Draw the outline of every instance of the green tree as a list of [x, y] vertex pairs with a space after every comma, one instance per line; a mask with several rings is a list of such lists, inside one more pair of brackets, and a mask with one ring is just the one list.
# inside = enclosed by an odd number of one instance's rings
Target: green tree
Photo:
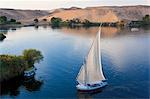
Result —
[[121, 20], [116, 23], [117, 25], [122, 27], [125, 26], [125, 21], [123, 20]]
[[18, 76], [25, 70], [26, 66], [27, 66], [26, 61], [23, 60], [22, 56], [7, 55], [0, 55], [0, 82], [3, 80], [7, 80], [16, 76]]
[[43, 58], [43, 56], [40, 51], [39, 51], [35, 49], [31, 49], [27, 50], [24, 50], [23, 53], [23, 57], [26, 62], [27, 60], [27, 62], [29, 66], [33, 66], [35, 63], [39, 63]]
[[85, 19], [83, 22], [83, 25], [86, 26], [90, 26], [92, 24], [89, 20]]
[[7, 21], [7, 17], [5, 16], [0, 16], [0, 24], [5, 24]]
[[74, 23], [78, 24], [81, 23], [80, 19], [76, 18], [73, 19]]
[[142, 24], [143, 26], [147, 26], [150, 25], [150, 15], [146, 15], [143, 17]]
[[37, 23], [40, 21], [36, 18], [35, 20], [34, 18], [34, 22]]
[[9, 79], [20, 75], [24, 73], [23, 72], [34, 65], [34, 63], [36, 63], [40, 62], [43, 58], [43, 57], [40, 51], [33, 49], [27, 49], [29, 50], [24, 50], [23, 54], [22, 56], [8, 55], [0, 55], [0, 82], [4, 80], [8, 80]]
[[150, 15], [146, 15], [143, 17], [143, 21], [148, 22], [150, 22]]
[[21, 22], [16, 22], [16, 24], [21, 24]]
[[10, 19], [10, 22], [15, 23], [16, 23], [16, 20], [14, 19]]
[[0, 33], [0, 41], [1, 41], [7, 37], [2, 33]]
[[51, 25], [55, 27], [59, 27], [62, 22], [62, 19], [57, 17], [56, 19], [56, 17], [52, 17], [51, 20]]
[[43, 21], [47, 21], [47, 19], [43, 19]]

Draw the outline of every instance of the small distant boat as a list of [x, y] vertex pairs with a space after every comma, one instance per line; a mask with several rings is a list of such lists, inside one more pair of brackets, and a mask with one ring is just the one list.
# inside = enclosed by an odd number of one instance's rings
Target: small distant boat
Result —
[[131, 28], [132, 33], [133, 32], [135, 32], [139, 31], [139, 28]]
[[100, 45], [100, 39], [101, 29], [101, 25], [98, 33], [89, 51], [87, 58], [86, 57], [85, 61], [82, 66], [79, 73], [78, 72], [77, 81], [78, 82], [77, 86], [76, 86], [79, 91], [84, 91], [86, 92], [96, 90], [101, 88], [107, 85], [106, 79], [105, 78], [103, 74], [101, 62], [101, 58]]
[[28, 70], [24, 71], [24, 77], [31, 77], [35, 75], [36, 68], [34, 67], [29, 68]]

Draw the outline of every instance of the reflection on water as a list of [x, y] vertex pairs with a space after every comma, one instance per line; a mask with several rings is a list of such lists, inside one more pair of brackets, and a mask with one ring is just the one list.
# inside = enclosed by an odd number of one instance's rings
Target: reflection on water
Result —
[[21, 77], [17, 77], [8, 81], [6, 81], [2, 83], [1, 84], [1, 90], [0, 95], [5, 95], [16, 96], [20, 94], [20, 88], [23, 87], [28, 91], [33, 92], [31, 91], [36, 91], [40, 90], [40, 88], [43, 83], [43, 81], [35, 79], [35, 77], [29, 78], [31, 79], [26, 79], [20, 76]]
[[93, 98], [92, 94], [88, 93], [79, 93], [78, 91], [77, 95], [78, 99], [93, 99], [92, 96]]
[[103, 92], [103, 90], [106, 90], [104, 89], [108, 87], [106, 86], [100, 89], [94, 90], [89, 92], [85, 92], [77, 91], [77, 97], [80, 99], [92, 99], [93, 96], [97, 94], [99, 94]]
[[[149, 57], [148, 55], [150, 47], [149, 45], [150, 31], [149, 29], [146, 30], [141, 28], [137, 31], [132, 32], [130, 28], [124, 28], [124, 29], [112, 27], [103, 27], [101, 37], [101, 46], [102, 60], [103, 70], [105, 75], [108, 80], [109, 85], [99, 92], [85, 94], [77, 92], [76, 87], [76, 77], [80, 69], [82, 63], [85, 57], [98, 30], [98, 27], [84, 28], [79, 27], [77, 28], [67, 28], [63, 27], [61, 28], [53, 29], [48, 26], [41, 26], [37, 27], [27, 27], [14, 29], [12, 30], [11, 28], [5, 31], [7, 38], [2, 42], [0, 42], [0, 54], [11, 54], [20, 55], [24, 49], [33, 48], [40, 50], [44, 56], [44, 60], [40, 64], [36, 64], [37, 71], [34, 79], [27, 81], [21, 78], [5, 83], [1, 88], [1, 98], [8, 98], [14, 96], [17, 98], [36, 98], [40, 97], [45, 98], [113, 98], [117, 97], [122, 98], [149, 98], [149, 85], [150, 83], [148, 74], [150, 69]], [[42, 81], [37, 79], [42, 79]]]
[[[62, 28], [61, 31], [68, 34], [71, 34], [83, 36], [87, 36], [92, 37], [90, 36], [95, 36], [98, 31], [98, 28], [100, 27], [93, 27], [89, 28], [78, 28], [74, 29], [70, 28]], [[102, 31], [102, 36], [107, 37], [114, 36], [118, 31], [118, 29], [114, 27], [103, 27], [102, 29], [103, 33]]]
[[[125, 28], [117, 27], [119, 28], [113, 27], [102, 27], [102, 32], [101, 37], [104, 38], [113, 37], [121, 35], [136, 34], [134, 33], [139, 34], [143, 34], [145, 31], [145, 29], [141, 28], [139, 28], [139, 31], [132, 32], [131, 29], [132, 28]], [[98, 28], [100, 27], [93, 27], [87, 28], [79, 27], [74, 29], [70, 28], [67, 28], [63, 27], [65, 28], [61, 28], [60, 32], [61, 31], [64, 33], [73, 35], [84, 36], [95, 37], [96, 33], [98, 32]], [[148, 32], [150, 31], [148, 28], [147, 32]]]
[[30, 91], [33, 92], [31, 91], [36, 91], [40, 90], [40, 88], [43, 83], [43, 81], [41, 80], [36, 80], [34, 77], [29, 79], [24, 80], [23, 85], [25, 86], [26, 90]]

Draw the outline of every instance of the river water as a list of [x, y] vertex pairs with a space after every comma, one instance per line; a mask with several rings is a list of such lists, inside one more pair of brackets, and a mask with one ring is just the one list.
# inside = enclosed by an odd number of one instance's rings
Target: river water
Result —
[[150, 61], [150, 29], [144, 29], [140, 28], [139, 31], [132, 31], [128, 28], [123, 29], [110, 27], [102, 27], [101, 42], [102, 64], [104, 74], [108, 81], [108, 86], [104, 88], [98, 92], [94, 93], [86, 93], [88, 94], [79, 93], [76, 89], [76, 77], [79, 71], [85, 56], [86, 56], [94, 38], [98, 30], [98, 27], [84, 28], [67, 28], [53, 29], [50, 27], [22, 27], [24, 28], [11, 29], [7, 30], [2, 28], [0, 32], [5, 32], [7, 38], [0, 42], [0, 54], [8, 54], [21, 55], [23, 50], [33, 48], [41, 51], [44, 56], [44, 60], [38, 64], [35, 65], [37, 69], [35, 77], [31, 81], [27, 81], [27, 82], [20, 78], [18, 78], [5, 84], [4, 86], [1, 86], [1, 91], [0, 98], [15, 98], [20, 99], [27, 98], [25, 99], [57, 98], [149, 98], [149, 89], [150, 81], [149, 76], [150, 64], [149, 59]]

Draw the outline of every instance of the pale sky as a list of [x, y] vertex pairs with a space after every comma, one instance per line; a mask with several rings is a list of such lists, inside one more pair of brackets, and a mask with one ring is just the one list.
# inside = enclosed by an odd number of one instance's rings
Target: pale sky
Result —
[[83, 7], [98, 6], [119, 6], [126, 5], [124, 6], [131, 5], [149, 5], [150, 7], [150, 0], [0, 0], [0, 8], [6, 8], [23, 9], [31, 9], [44, 10], [48, 10], [58, 8], [66, 8], [74, 6], [75, 7], [80, 7], [85, 8]]

